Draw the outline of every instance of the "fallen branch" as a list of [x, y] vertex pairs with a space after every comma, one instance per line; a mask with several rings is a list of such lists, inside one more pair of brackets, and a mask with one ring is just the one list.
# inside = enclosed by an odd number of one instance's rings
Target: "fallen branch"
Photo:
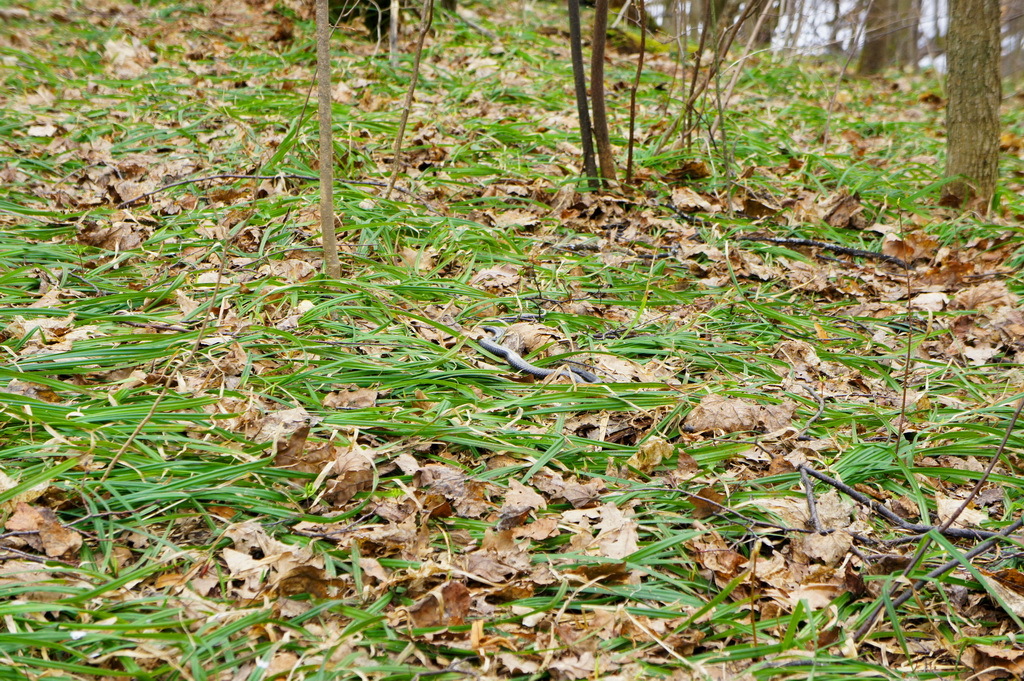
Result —
[[[990, 460], [989, 464], [968, 496], [957, 509], [941, 526], [935, 529], [941, 534], [945, 535], [951, 531], [951, 525], [976, 497], [985, 483], [990, 477], [1004, 450], [1015, 425], [1024, 409], [1024, 397], [1021, 397], [1009, 422], [1002, 440]], [[929, 573], [925, 578], [932, 579], [943, 574], [964, 560], [979, 554], [986, 547], [994, 544], [996, 538], [1007, 536], [1017, 528], [1024, 524], [1024, 520], [1020, 519], [989, 538], [991, 543], [985, 542], [970, 552], [962, 559], [954, 559], [937, 570], [937, 574]], [[933, 537], [926, 535], [910, 562], [903, 572], [903, 577], [908, 577], [922, 561]], [[884, 596], [875, 606], [855, 634], [855, 639], [859, 639], [869, 631], [884, 606], [885, 598]], [[909, 599], [928, 580], [918, 580], [892, 604], [894, 608]]]
[[819, 241], [795, 238], [772, 237], [752, 235], [739, 237], [737, 241], [746, 241], [761, 242], [782, 245], [812, 247], [824, 249], [832, 252], [855, 257], [861, 257], [880, 260], [891, 263], [905, 269], [909, 269], [909, 264], [899, 258], [878, 252], [852, 248]]
[[930, 525], [924, 525], [909, 523], [885, 506], [836, 479], [812, 468], [802, 463], [797, 470], [803, 472], [833, 487], [862, 504], [866, 505], [877, 513], [904, 530], [920, 533], [926, 533], [937, 529], [945, 536], [961, 539], [986, 539], [997, 537], [999, 533], [986, 531]]

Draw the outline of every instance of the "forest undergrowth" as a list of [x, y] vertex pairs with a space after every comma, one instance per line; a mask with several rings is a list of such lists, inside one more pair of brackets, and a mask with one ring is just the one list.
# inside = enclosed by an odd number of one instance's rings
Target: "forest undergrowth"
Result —
[[[336, 199], [343, 277], [321, 275], [312, 5], [298, 0], [191, 2], [93, 0], [0, 8], [0, 339], [0, 679], [527, 679], [1000, 678], [1023, 674], [1022, 436], [1014, 414], [1023, 386], [1021, 100], [1005, 99], [1001, 186], [989, 216], [941, 206], [944, 94], [936, 74], [846, 78], [838, 61], [766, 52], [730, 60], [699, 105], [690, 144], [680, 144], [682, 105], [693, 71], [666, 51], [647, 56], [638, 96], [635, 178], [598, 192], [584, 182], [563, 8], [545, 3], [470, 5], [438, 16], [426, 46], [394, 196], [384, 197], [412, 62], [410, 31], [396, 66], [357, 21], [342, 24], [332, 37]], [[612, 50], [606, 64], [613, 143], [624, 165], [635, 54]], [[536, 380], [482, 349], [483, 325], [505, 329], [502, 342], [536, 365], [563, 370]], [[566, 366], [583, 366], [602, 382], [578, 383]], [[717, 97], [738, 68], [738, 84], [728, 102]]]

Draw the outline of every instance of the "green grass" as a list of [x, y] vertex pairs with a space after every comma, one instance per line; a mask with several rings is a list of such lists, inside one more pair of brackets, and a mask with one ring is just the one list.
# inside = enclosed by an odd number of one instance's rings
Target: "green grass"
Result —
[[[565, 95], [571, 74], [556, 8], [476, 8], [503, 47], [458, 22], [440, 23], [429, 41], [407, 136], [400, 194], [386, 201], [372, 184], [386, 182], [412, 57], [404, 52], [396, 69], [349, 26], [335, 34], [335, 76], [355, 93], [333, 108], [344, 273], [338, 280], [322, 277], [315, 181], [225, 179], [185, 184], [119, 208], [119, 181], [141, 182], [148, 188], [224, 173], [317, 175], [315, 105], [305, 101], [313, 71], [312, 24], [293, 7], [278, 8], [295, 21], [293, 41], [270, 42], [279, 18], [243, 8], [229, 21], [203, 7], [152, 0], [109, 20], [80, 4], [4, 21], [2, 39], [0, 151], [7, 160], [0, 192], [0, 468], [0, 616], [0, 678], [124, 679], [458, 679], [474, 673], [514, 679], [639, 677], [952, 678], [971, 672], [960, 659], [969, 644], [1011, 647], [1012, 622], [969, 569], [950, 571], [855, 643], [853, 632], [899, 574], [871, 574], [863, 559], [914, 551], [916, 544], [862, 544], [836, 564], [807, 556], [802, 529], [803, 490], [787, 456], [936, 518], [937, 496], [963, 498], [1008, 428], [1022, 380], [1012, 306], [957, 308], [955, 296], [977, 283], [1000, 282], [1019, 292], [1019, 157], [1006, 153], [999, 208], [987, 220], [941, 210], [942, 112], [921, 106], [914, 93], [939, 86], [922, 75], [910, 91], [878, 82], [843, 81], [841, 104], [828, 114], [838, 70], [764, 55], [749, 61], [715, 147], [654, 149], [679, 105], [668, 57], [653, 58], [639, 93], [638, 185], [615, 193], [579, 193], [575, 105]], [[879, 252], [881, 232], [825, 223], [813, 210], [841, 190], [857, 197], [864, 221], [926, 234], [976, 269], [945, 287], [946, 309], [907, 312], [905, 274], [871, 259], [825, 260], [807, 248], [739, 240], [763, 232]], [[473, 331], [490, 319], [543, 312], [550, 336], [531, 360], [575, 359], [627, 380], [582, 386], [528, 381], [479, 351]], [[768, 407], [794, 403], [791, 429], [692, 432], [686, 416], [710, 394]], [[688, 186], [723, 207], [694, 221], [676, 214], [663, 176], [687, 160], [707, 160], [719, 173]], [[982, 529], [998, 531], [1021, 513], [1020, 436], [1015, 433], [988, 486], [1003, 490]], [[154, 54], [133, 78], [111, 67], [105, 46], [134, 37]], [[853, 532], [882, 543], [908, 534], [855, 506]], [[611, 87], [612, 139], [624, 159], [628, 88]], [[971, 541], [933, 542], [913, 577], [971, 549]], [[783, 206], [777, 215], [755, 219], [727, 207], [746, 192]], [[993, 571], [1019, 565], [1020, 541], [1011, 540], [972, 564]], [[632, 82], [634, 58], [612, 53], [608, 84]], [[730, 511], [704, 516], [692, 494], [714, 488]], [[633, 455], [667, 440], [667, 458], [647, 468]], [[925, 291], [932, 266], [922, 258], [909, 285], [912, 298]], [[310, 436], [286, 467], [282, 451], [302, 424]], [[822, 603], [803, 585], [840, 584]], [[972, 607], [948, 594], [966, 588]], [[994, 349], [980, 361], [963, 350]]]

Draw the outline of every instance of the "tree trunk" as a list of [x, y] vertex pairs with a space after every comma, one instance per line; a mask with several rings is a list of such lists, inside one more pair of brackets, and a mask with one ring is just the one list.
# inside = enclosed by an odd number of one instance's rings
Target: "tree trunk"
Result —
[[866, 19], [865, 40], [860, 56], [857, 68], [858, 75], [864, 76], [877, 74], [892, 63], [893, 54], [892, 25], [896, 7], [896, 0], [869, 0], [870, 4], [868, 10]]
[[754, 37], [753, 45], [758, 49], [763, 49], [771, 47], [772, 38], [779, 23], [781, 7], [779, 0], [769, 0], [772, 6], [765, 18], [758, 27]]
[[616, 180], [616, 170], [610, 140], [605, 98], [604, 75], [604, 60], [608, 21], [608, 0], [596, 0], [595, 5], [591, 57], [591, 101], [593, 117], [592, 123], [597, 149], [599, 168], [602, 181], [605, 185]]
[[895, 0], [895, 15], [897, 23], [893, 28], [891, 39], [892, 43], [893, 62], [900, 66], [916, 66], [919, 58], [918, 43], [920, 35], [920, 29], [921, 5], [920, 0]]
[[947, 57], [947, 149], [946, 178], [962, 177], [945, 186], [944, 203], [960, 205], [973, 198], [982, 212], [986, 212], [993, 197], [998, 175], [998, 153], [1000, 127], [999, 108], [1001, 98], [1000, 63], [1000, 13], [999, 0], [950, 0], [950, 15]]
[[600, 185], [593, 147], [592, 130], [588, 106], [587, 92], [582, 49], [582, 36], [579, 0], [568, 0], [567, 5], [570, 30], [570, 50], [574, 81], [574, 87], [581, 134], [581, 146], [583, 155], [584, 173], [588, 179], [588, 185], [593, 189], [597, 189]]
[[316, 16], [319, 138], [320, 210], [321, 227], [324, 251], [324, 266], [327, 275], [332, 278], [340, 278], [341, 272], [335, 227], [335, 213], [333, 201], [333, 163], [334, 165], [330, 50], [329, 45], [330, 29], [328, 0], [316, 0], [315, 8]]

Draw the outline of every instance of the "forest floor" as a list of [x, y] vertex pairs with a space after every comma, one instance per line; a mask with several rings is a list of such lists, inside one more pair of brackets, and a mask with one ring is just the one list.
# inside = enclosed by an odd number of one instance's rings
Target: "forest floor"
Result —
[[[999, 678], [1024, 672], [1024, 578], [1022, 441], [1014, 413], [1023, 386], [1021, 99], [1005, 99], [1001, 190], [988, 217], [941, 206], [944, 94], [933, 73], [853, 80], [834, 62], [766, 52], [729, 60], [698, 105], [690, 144], [680, 143], [691, 70], [669, 53], [647, 56], [638, 94], [634, 167], [630, 181], [596, 192], [580, 181], [581, 157], [564, 16], [557, 3], [475, 4], [458, 10], [492, 35], [441, 12], [427, 42], [399, 165], [398, 194], [383, 195], [413, 61], [416, 19], [409, 17], [397, 66], [354, 20], [333, 35], [335, 156], [343, 276], [321, 275], [312, 3], [87, 0], [0, 8], [0, 226], [0, 326], [6, 362], [0, 370], [0, 679], [525, 679]], [[606, 64], [613, 142], [623, 179], [636, 55], [612, 49]], [[536, 380], [482, 349], [483, 325], [508, 328], [501, 342], [556, 374]], [[574, 382], [569, 366], [585, 366], [601, 383]]]

